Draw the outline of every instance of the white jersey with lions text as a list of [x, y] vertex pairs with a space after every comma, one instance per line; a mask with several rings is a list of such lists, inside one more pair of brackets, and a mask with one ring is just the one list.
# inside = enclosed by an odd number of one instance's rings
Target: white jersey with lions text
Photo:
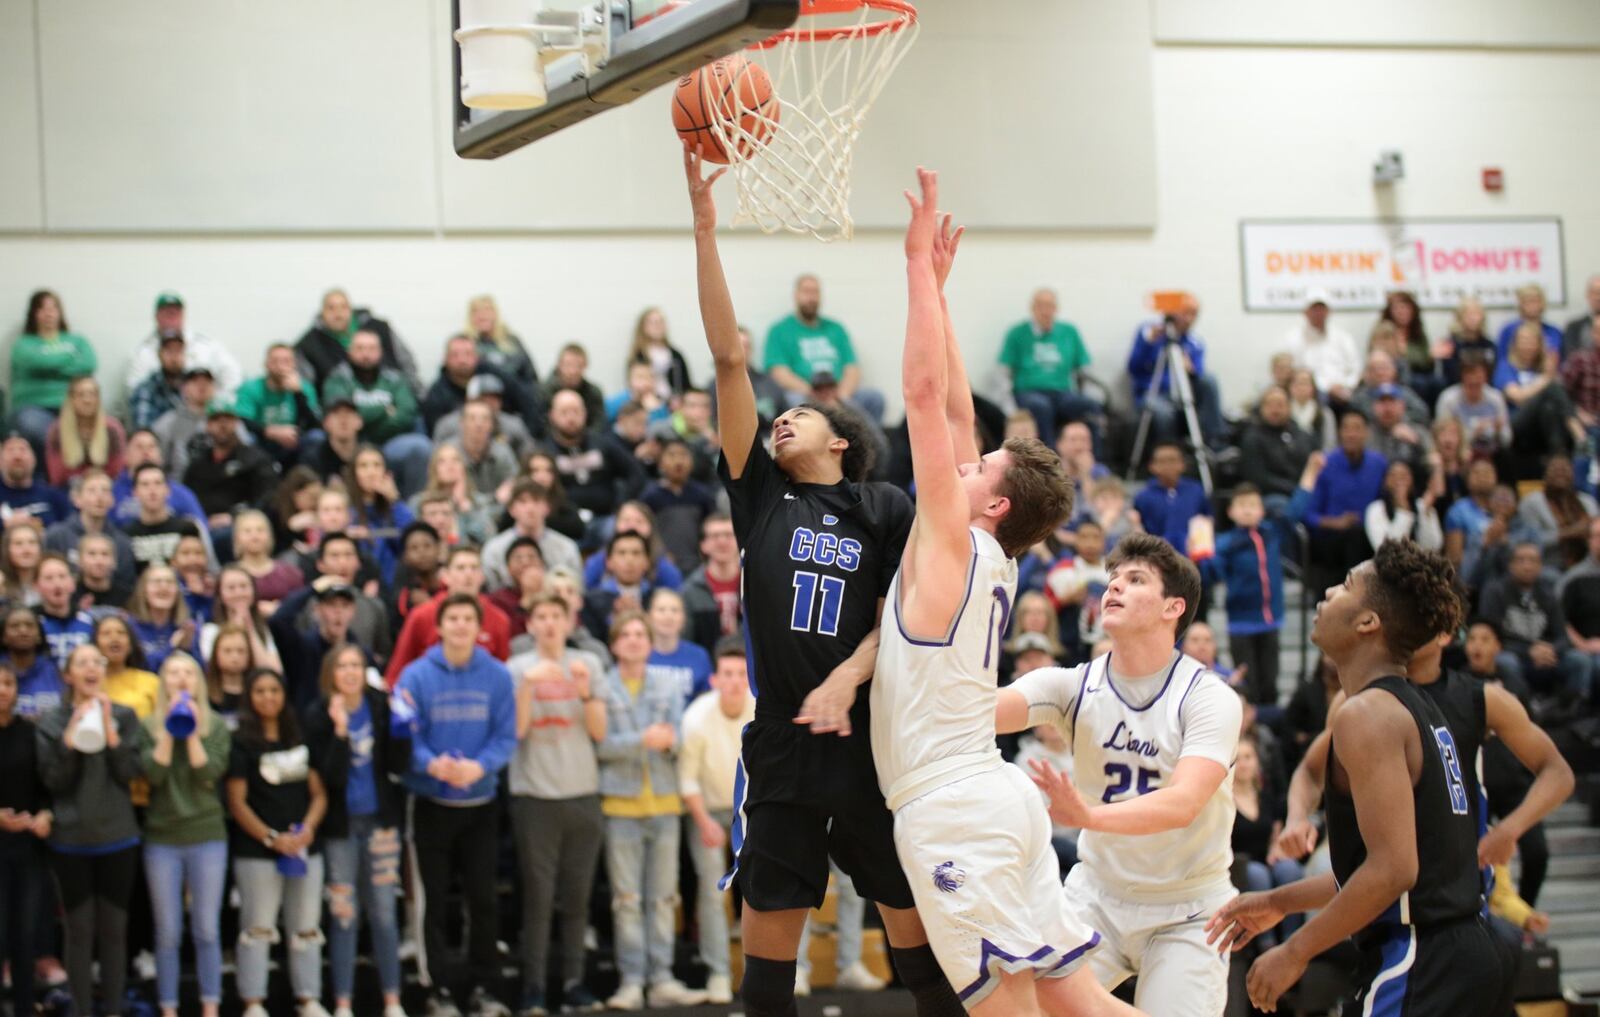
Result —
[[1180, 759], [1192, 756], [1215, 761], [1230, 771], [1194, 820], [1185, 827], [1148, 835], [1123, 835], [1087, 830], [1078, 837], [1079, 856], [1097, 880], [1128, 899], [1154, 903], [1183, 901], [1228, 888], [1232, 861], [1231, 836], [1235, 815], [1232, 787], [1232, 768], [1242, 720], [1242, 704], [1222, 678], [1193, 659], [1175, 651], [1171, 663], [1159, 673], [1132, 680], [1112, 673], [1113, 653], [1074, 668], [1045, 667], [1018, 678], [1009, 688], [1021, 692], [1029, 704], [1029, 725], [1054, 724], [1073, 751], [1073, 783], [1089, 804], [1124, 802], [1168, 785]]
[[962, 605], [942, 638], [916, 639], [907, 633], [899, 611], [901, 572], [893, 579], [886, 598], [893, 621], [885, 617], [870, 695], [872, 723], [871, 741], [880, 787], [891, 810], [928, 791], [964, 776], [1003, 764], [995, 742], [994, 710], [996, 701], [998, 660], [1015, 593], [1017, 567], [990, 533], [974, 527], [969, 530], [973, 548]]

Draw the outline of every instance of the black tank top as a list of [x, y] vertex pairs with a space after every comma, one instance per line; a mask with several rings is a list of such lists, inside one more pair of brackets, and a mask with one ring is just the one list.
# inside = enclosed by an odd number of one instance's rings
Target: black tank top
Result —
[[[1407, 924], [1421, 928], [1471, 917], [1480, 910], [1481, 886], [1476, 860], [1479, 808], [1466, 779], [1473, 760], [1465, 758], [1443, 710], [1399, 675], [1380, 677], [1359, 694], [1371, 694], [1375, 689], [1395, 697], [1413, 716], [1421, 738], [1422, 771], [1413, 786], [1418, 868], [1416, 884], [1373, 922], [1371, 930]], [[1342, 886], [1366, 858], [1367, 851], [1358, 826], [1353, 799], [1330, 780], [1326, 790], [1329, 847], [1335, 877]], [[1337, 760], [1337, 745], [1330, 741], [1329, 766], [1342, 769]]]

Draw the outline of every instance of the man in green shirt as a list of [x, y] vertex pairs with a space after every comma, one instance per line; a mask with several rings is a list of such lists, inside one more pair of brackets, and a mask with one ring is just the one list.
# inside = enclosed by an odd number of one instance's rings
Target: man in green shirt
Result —
[[882, 392], [861, 386], [861, 373], [848, 332], [839, 322], [820, 316], [820, 282], [816, 276], [807, 273], [796, 280], [794, 295], [795, 313], [775, 323], [768, 332], [765, 349], [765, 367], [771, 379], [784, 389], [791, 407], [813, 397], [813, 379], [823, 376], [836, 380], [838, 396], [875, 422], [881, 422], [884, 409]]
[[235, 401], [238, 416], [256, 437], [261, 447], [283, 466], [292, 465], [301, 447], [318, 439], [321, 412], [315, 389], [300, 375], [293, 347], [281, 342], [270, 345], [265, 356], [265, 376], [250, 379], [240, 386]]
[[1069, 323], [1057, 320], [1057, 296], [1051, 289], [1040, 289], [1033, 294], [1030, 319], [1015, 326], [1006, 334], [999, 358], [1000, 365], [1009, 371], [1014, 396], [1019, 407], [1028, 411], [1035, 418], [1041, 439], [1052, 442], [1058, 435], [1060, 428], [1070, 422], [1083, 421], [1089, 428], [1098, 453], [1103, 412], [1099, 404], [1076, 390], [1076, 373], [1090, 364], [1090, 356], [1076, 327]]
[[408, 497], [425, 486], [432, 447], [430, 439], [419, 430], [420, 415], [414, 391], [405, 374], [383, 362], [381, 339], [377, 333], [362, 327], [352, 336], [346, 362], [341, 364], [328, 376], [321, 393], [328, 406], [344, 400], [354, 403], [362, 420], [361, 439], [380, 447], [402, 494]]

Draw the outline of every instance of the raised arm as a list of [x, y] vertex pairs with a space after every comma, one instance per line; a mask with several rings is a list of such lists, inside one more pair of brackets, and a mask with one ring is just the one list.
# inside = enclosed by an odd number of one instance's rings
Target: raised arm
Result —
[[916, 520], [902, 560], [903, 612], [908, 627], [921, 635], [944, 633], [964, 594], [958, 576], [970, 558], [969, 511], [947, 417], [950, 381], [943, 311], [934, 259], [935, 238], [938, 233], [937, 174], [918, 168], [921, 199], [906, 191], [912, 214], [905, 241], [908, 299], [907, 331], [903, 354], [902, 383], [917, 493]]
[[724, 167], [705, 177], [698, 151], [685, 150], [684, 163], [693, 215], [697, 265], [697, 284], [703, 326], [715, 368], [719, 434], [722, 453], [732, 477], [738, 478], [742, 473], [759, 425], [754, 393], [747, 370], [747, 359], [739, 338], [737, 321], [716, 242], [716, 211], [711, 186], [727, 171]]
[[965, 226], [952, 229], [952, 216], [947, 213], [938, 222], [934, 235], [933, 260], [938, 289], [945, 344], [947, 381], [946, 417], [957, 464], [976, 462], [980, 454], [975, 435], [975, 413], [970, 384], [953, 326], [944, 290]]

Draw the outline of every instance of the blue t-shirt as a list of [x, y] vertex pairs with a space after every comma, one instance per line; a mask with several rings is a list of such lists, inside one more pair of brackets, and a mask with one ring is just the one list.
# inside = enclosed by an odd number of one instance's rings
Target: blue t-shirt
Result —
[[[41, 653], [27, 670], [17, 674], [17, 699], [14, 711], [17, 715], [31, 720], [53, 710], [60, 705], [66, 690], [56, 666], [48, 653]], [[9, 655], [0, 659], [10, 664]]]
[[654, 649], [647, 661], [647, 674], [653, 681], [659, 676], [672, 682], [682, 691], [686, 703], [710, 688], [709, 678], [713, 670], [709, 653], [702, 646], [682, 639], [674, 652], [667, 654]]
[[378, 805], [373, 758], [374, 734], [370, 710], [364, 698], [359, 707], [349, 715], [347, 731], [351, 757], [346, 790], [347, 811], [352, 816], [374, 815], [378, 810]]

